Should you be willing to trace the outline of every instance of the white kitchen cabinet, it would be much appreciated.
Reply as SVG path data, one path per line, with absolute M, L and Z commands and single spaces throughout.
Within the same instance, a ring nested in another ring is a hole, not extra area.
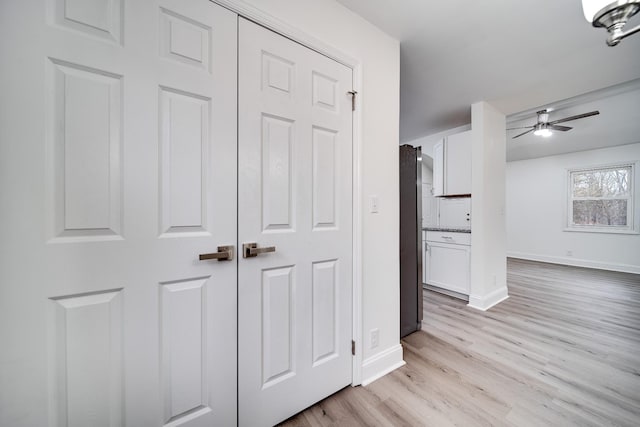
M 454 195 L 471 194 L 471 164 L 472 136 L 471 131 L 467 131 L 461 133 L 448 136 L 445 145 L 445 194 L 450 195 Z
M 470 291 L 470 233 L 464 233 L 434 232 L 428 231 L 424 251 L 424 257 L 425 271 L 424 278 L 426 283 L 433 286 L 465 295 L 469 295 Z
M 426 240 L 422 240 L 423 262 L 423 283 L 429 283 L 429 273 L 430 269 L 428 267 L 427 257 L 428 255 L 427 248 L 427 244 Z
M 444 196 L 444 171 L 445 167 L 444 160 L 444 146 L 445 140 L 439 142 L 434 146 L 433 151 L 433 196 Z
M 434 196 L 471 195 L 471 163 L 472 135 L 471 131 L 466 131 L 461 133 L 448 136 L 434 146 L 433 152 L 434 164 L 433 170 L 434 192 Z
M 471 197 L 448 197 L 446 198 L 437 198 L 438 214 L 438 226 L 441 228 L 446 228 L 467 229 L 471 228 Z

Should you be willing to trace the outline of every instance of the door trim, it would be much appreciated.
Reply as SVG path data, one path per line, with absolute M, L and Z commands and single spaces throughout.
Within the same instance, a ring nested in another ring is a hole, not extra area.
M 353 229 L 352 252 L 353 270 L 352 303 L 352 338 L 355 342 L 355 352 L 352 365 L 352 386 L 360 385 L 362 380 L 363 343 L 362 322 L 362 191 L 361 166 L 362 142 L 362 108 L 360 108 L 362 96 L 362 62 L 328 45 L 319 39 L 308 34 L 242 0 L 210 0 L 236 13 L 240 16 L 250 20 L 344 65 L 352 69 L 353 76 L 352 89 L 359 94 L 357 107 L 352 116 L 352 148 L 353 152 L 352 161 L 352 213 Z

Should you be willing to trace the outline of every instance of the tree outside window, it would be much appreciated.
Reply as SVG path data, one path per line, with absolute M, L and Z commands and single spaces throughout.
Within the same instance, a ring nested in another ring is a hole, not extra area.
M 568 228 L 573 230 L 592 231 L 633 231 L 633 185 L 634 163 L 613 166 L 574 170 L 569 171 L 569 185 Z

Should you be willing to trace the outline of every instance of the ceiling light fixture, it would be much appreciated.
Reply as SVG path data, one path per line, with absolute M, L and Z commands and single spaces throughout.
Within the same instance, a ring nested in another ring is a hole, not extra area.
M 574 128 L 568 126 L 558 125 L 561 123 L 572 121 L 598 115 L 599 111 L 593 111 L 550 121 L 548 112 L 552 109 L 544 109 L 537 112 L 537 123 L 533 125 L 521 127 L 507 128 L 507 130 L 528 129 L 528 130 L 513 137 L 513 139 L 519 138 L 532 132 L 537 136 L 548 137 L 552 135 L 554 131 L 567 132 Z
M 547 124 L 545 123 L 538 123 L 535 128 L 534 133 L 534 135 L 539 136 L 545 137 L 550 137 L 552 134 L 551 130 L 549 129 Z
M 582 0 L 584 15 L 587 21 L 591 22 L 594 27 L 605 27 L 609 33 L 607 40 L 607 45 L 612 46 L 616 46 L 624 38 L 640 31 L 640 24 L 626 32 L 623 29 L 628 20 L 640 10 L 640 0 L 617 0 L 612 2 L 611 0 Z

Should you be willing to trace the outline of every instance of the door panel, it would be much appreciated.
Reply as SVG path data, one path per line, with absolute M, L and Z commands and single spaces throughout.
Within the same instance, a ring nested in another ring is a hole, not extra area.
M 207 278 L 162 284 L 160 298 L 161 348 L 164 419 L 165 423 L 195 409 L 206 408 L 208 404 L 208 391 L 203 354 L 207 353 L 203 345 L 207 341 L 206 332 L 207 324 L 203 325 L 203 319 L 207 312 L 206 294 L 207 290 Z
M 254 242 L 260 247 L 275 246 L 275 251 L 254 257 L 239 259 L 239 424 L 247 426 L 273 425 L 351 383 L 352 227 L 351 171 L 352 157 L 351 99 L 347 93 L 352 86 L 350 69 L 255 24 L 240 19 L 239 31 L 239 244 Z
M 313 194 L 313 198 L 312 202 L 313 208 L 313 230 L 324 228 L 338 227 L 336 210 L 338 206 L 336 198 L 337 191 L 336 184 L 337 166 L 336 162 L 338 154 L 336 143 L 338 136 L 335 131 L 314 127 L 312 130 L 312 154 L 313 164 L 312 168 Z
M 44 0 L 39 2 L 4 2 L 0 14 L 5 35 L 2 42 L 3 74 L 2 154 L 0 158 L 2 204 L 0 226 L 3 237 L 0 271 L 0 426 L 232 425 L 236 423 L 236 262 L 198 261 L 198 253 L 215 252 L 218 245 L 236 244 L 236 185 L 237 15 L 206 0 L 125 2 L 121 1 Z
M 262 144 L 260 148 L 262 153 L 262 173 L 261 177 L 263 201 L 262 206 L 262 227 L 263 231 L 294 230 L 293 208 L 296 201 L 292 190 L 294 185 L 292 173 L 293 127 L 293 122 L 282 117 L 262 116 Z
M 295 337 L 291 334 L 294 330 L 294 312 L 293 314 L 295 289 L 294 272 L 293 267 L 281 267 L 262 271 L 262 316 L 260 320 L 262 325 L 263 347 L 262 367 L 263 373 L 262 383 L 265 389 L 295 374 L 294 359 Z
M 124 420 L 123 403 L 125 396 L 122 378 L 123 366 L 122 338 L 123 328 L 122 306 L 123 298 L 122 289 L 87 295 L 74 296 L 52 299 L 49 322 L 52 326 L 51 343 L 52 360 L 55 364 L 49 368 L 54 376 L 53 380 L 59 389 L 57 394 L 59 398 L 52 410 L 54 425 L 104 425 L 103 420 L 110 420 L 108 425 L 121 426 Z
M 209 207 L 207 202 L 213 202 L 207 189 L 211 184 L 207 178 L 211 168 L 209 156 L 210 98 L 166 88 L 160 88 L 160 113 L 161 123 L 160 148 L 160 219 L 161 225 L 160 232 L 163 237 L 168 237 L 173 233 L 208 232 L 206 213 Z
M 314 262 L 312 278 L 312 336 L 313 362 L 314 366 L 328 361 L 338 356 L 338 340 L 340 335 L 338 314 L 339 306 L 339 293 L 337 287 L 337 276 L 338 270 L 337 259 L 323 262 Z
M 122 102 L 122 76 L 64 61 L 48 58 L 47 63 L 48 82 L 53 93 L 49 107 L 52 122 L 49 130 L 52 174 L 49 194 L 53 205 L 47 215 L 50 225 L 50 239 L 78 238 L 87 241 L 121 238 L 122 202 L 121 192 L 122 180 L 120 155 L 122 148 L 121 130 Z

